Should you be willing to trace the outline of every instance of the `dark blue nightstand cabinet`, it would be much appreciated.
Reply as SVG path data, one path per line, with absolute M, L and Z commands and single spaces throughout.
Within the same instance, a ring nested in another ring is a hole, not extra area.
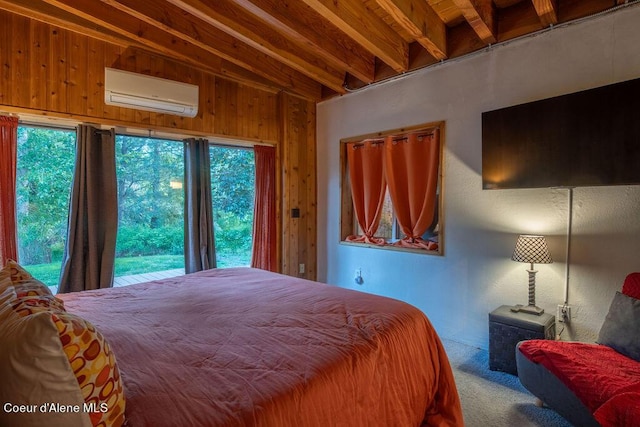
M 555 339 L 555 316 L 545 313 L 538 315 L 522 312 L 515 312 L 511 311 L 512 306 L 504 305 L 499 307 L 489 314 L 489 366 L 490 370 L 506 372 L 517 376 L 517 370 L 515 358 L 515 345 L 520 341 L 532 339 Z

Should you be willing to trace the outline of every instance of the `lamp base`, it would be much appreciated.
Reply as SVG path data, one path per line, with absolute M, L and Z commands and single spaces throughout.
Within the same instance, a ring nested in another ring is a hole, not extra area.
M 511 308 L 512 313 L 513 312 L 523 312 L 531 314 L 540 315 L 544 313 L 544 309 L 541 308 L 534 305 L 530 305 L 524 306 L 520 304 L 517 304 Z

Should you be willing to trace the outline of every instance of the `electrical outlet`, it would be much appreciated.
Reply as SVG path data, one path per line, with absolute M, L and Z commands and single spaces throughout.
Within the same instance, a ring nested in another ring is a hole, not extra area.
M 300 263 L 299 266 L 299 274 L 304 274 L 306 270 L 305 265 L 304 263 Z
M 558 321 L 558 322 L 565 323 L 570 323 L 571 319 L 571 306 L 567 305 L 558 305 L 557 308 L 557 313 L 556 317 Z

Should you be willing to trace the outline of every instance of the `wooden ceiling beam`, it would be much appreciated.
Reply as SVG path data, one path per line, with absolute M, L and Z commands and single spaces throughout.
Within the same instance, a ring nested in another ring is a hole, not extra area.
M 497 41 L 496 32 L 496 11 L 492 0 L 452 0 L 455 5 L 460 9 L 464 17 L 471 27 L 482 41 L 487 44 L 491 44 Z
M 65 11 L 57 8 L 41 1 L 31 1 L 27 7 L 22 0 L 0 0 L 0 9 L 48 24 L 53 25 L 103 41 L 122 47 L 127 47 L 131 46 L 142 47 L 142 45 L 134 41 L 108 29 L 101 27 L 93 21 L 86 20 Z
M 201 0 L 166 0 L 170 3 L 239 40 L 270 56 L 330 88 L 340 93 L 345 92 L 342 86 L 344 81 L 344 72 L 332 68 L 324 61 L 307 51 L 300 49 L 280 34 L 229 0 L 218 0 L 214 2 Z
M 532 0 L 535 10 L 538 15 L 543 26 L 546 27 L 557 24 L 558 23 L 557 10 L 557 0 Z
M 523 1 L 500 11 L 498 27 L 499 29 L 498 39 L 502 42 L 544 29 L 537 14 L 531 2 L 527 1 Z
M 288 39 L 298 44 L 301 49 L 308 50 L 336 68 L 343 70 L 366 82 L 373 81 L 375 69 L 375 57 L 352 39 L 348 37 L 304 3 L 298 1 L 286 2 L 279 0 L 232 0 L 233 2 L 269 25 Z
M 22 4 L 13 3 L 22 0 L 0 0 L 0 9 L 38 21 L 48 25 L 51 25 L 111 44 L 125 48 L 135 48 L 143 51 L 156 53 L 143 44 L 100 26 L 95 22 L 84 19 L 41 1 L 33 0 L 27 8 Z M 204 64 L 193 62 L 189 64 L 197 69 L 266 91 L 275 92 L 282 90 L 282 86 L 278 86 L 270 79 L 264 78 L 225 60 L 221 60 L 220 67 L 213 69 L 210 64 Z M 177 58 L 164 54 L 159 54 L 171 60 L 184 62 Z
M 423 47 L 437 60 L 443 60 L 447 58 L 447 51 L 446 28 L 444 23 L 425 0 L 376 0 L 379 5 L 403 28 Z
M 385 63 L 392 67 L 397 72 L 405 72 L 408 68 L 408 43 L 381 19 L 373 13 L 360 1 L 341 2 L 334 0 L 301 0 L 316 11 L 335 26 Z
M 236 65 L 252 72 L 283 87 L 289 86 L 291 82 L 307 78 L 300 73 L 286 66 L 265 54 L 244 43 L 240 42 L 229 35 L 191 16 L 187 19 L 185 12 L 170 4 L 165 4 L 163 8 L 157 7 L 157 0 L 101 0 L 105 3 L 144 22 L 198 47 L 212 54 L 220 57 Z
M 468 0 L 93 0 L 0 0 L 0 9 L 49 24 L 52 31 L 61 28 L 117 46 L 147 53 L 249 86 L 273 92 L 283 91 L 315 101 L 347 92 L 347 88 L 362 87 L 411 70 L 480 50 L 490 44 L 504 41 L 610 9 L 626 0 Z
M 562 7 L 559 7 L 556 12 L 558 16 L 558 21 L 562 23 L 599 13 L 613 7 L 612 0 L 562 0 Z M 627 3 L 623 1 L 622 3 Z
M 190 65 L 220 75 L 236 78 L 243 82 L 250 84 L 257 75 L 247 70 L 243 72 L 232 66 L 224 66 L 222 58 L 176 37 L 158 28 L 148 24 L 130 15 L 125 14 L 102 2 L 89 2 L 82 0 L 43 0 L 48 3 L 76 16 L 94 22 L 108 29 L 121 35 L 132 39 L 154 52 L 162 54 Z M 319 84 L 311 79 L 299 73 L 296 77 L 284 82 L 284 86 L 275 83 L 273 76 L 269 79 L 273 86 L 279 86 L 298 94 L 308 99 L 318 99 L 321 95 L 321 89 Z M 258 81 L 262 80 L 261 76 Z

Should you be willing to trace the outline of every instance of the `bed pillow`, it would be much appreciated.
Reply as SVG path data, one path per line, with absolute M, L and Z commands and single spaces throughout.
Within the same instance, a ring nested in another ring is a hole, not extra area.
M 640 299 L 640 272 L 634 272 L 627 275 L 623 284 L 622 293 L 628 296 L 635 298 Z
M 13 287 L 9 286 L 0 295 L 0 388 L 0 402 L 9 402 L 16 407 L 23 405 L 32 410 L 27 413 L 4 410 L 0 412 L 0 425 L 41 426 L 121 426 L 124 422 L 125 401 L 122 382 L 115 358 L 107 342 L 91 323 L 73 314 L 65 312 L 63 306 L 58 305 L 55 298 L 18 298 Z
M 32 295 L 22 296 L 16 293 L 16 297 L 12 304 L 12 309 L 17 313 L 23 316 L 29 315 L 41 311 L 56 311 L 65 312 L 64 302 L 58 298 L 52 295 L 40 296 L 42 295 L 30 296 Z
M 4 267 L 0 271 L 0 279 L 8 278 L 14 283 L 25 281 L 34 277 L 14 260 L 6 260 Z
M 0 283 L 7 279 L 9 280 L 9 283 L 5 282 L 4 286 L 13 285 L 16 289 L 17 296 L 23 296 L 48 295 L 52 295 L 50 288 L 43 283 L 32 276 L 32 275 L 16 262 L 12 260 L 8 260 L 0 271 Z M 4 285 L 0 285 L 0 293 L 2 290 Z
M 640 361 L 640 300 L 628 296 L 617 291 L 598 336 L 598 343 L 609 346 L 620 353 L 637 361 Z
M 15 290 L 12 285 L 11 281 L 8 279 L 4 279 L 0 278 L 0 310 L 16 298 Z M 2 327 L 2 323 L 0 323 L 0 328 Z
M 17 297 L 30 296 L 53 296 L 51 290 L 45 285 L 41 282 L 34 278 L 33 278 L 26 281 L 13 284 L 16 291 Z
M 120 426 L 124 423 L 125 398 L 123 386 L 115 356 L 107 342 L 91 323 L 73 314 L 60 312 L 51 316 L 57 328 L 63 348 L 72 368 L 83 396 L 85 404 L 91 406 L 94 410 L 89 413 L 93 426 L 101 426 L 105 427 Z

